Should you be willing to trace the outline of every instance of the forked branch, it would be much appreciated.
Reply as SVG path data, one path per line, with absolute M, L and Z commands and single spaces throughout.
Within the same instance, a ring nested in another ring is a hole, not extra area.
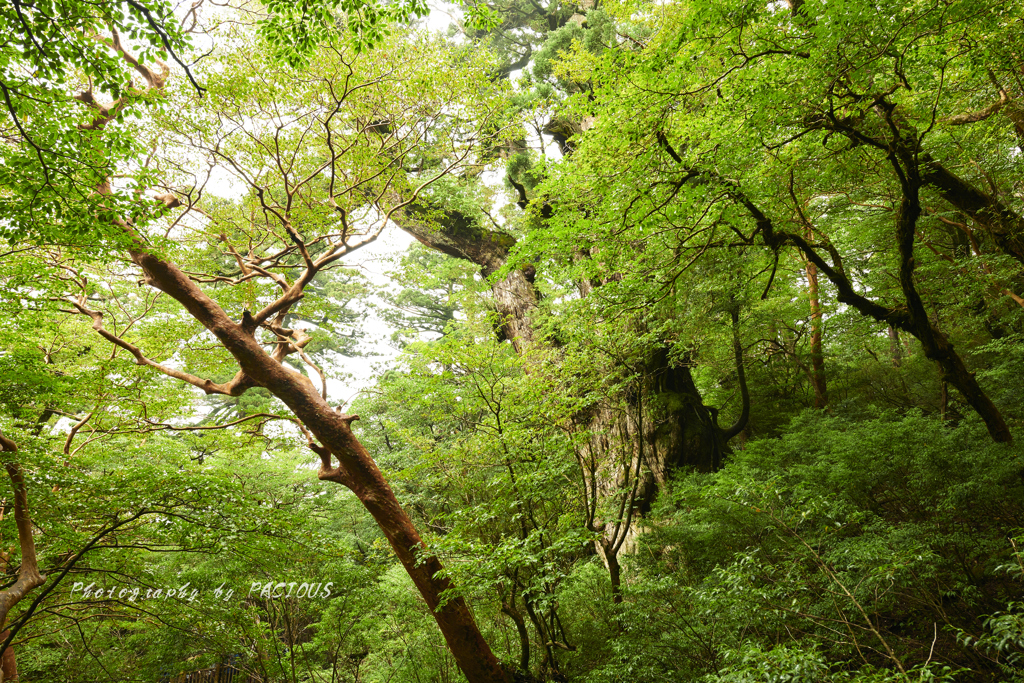
M 31 518 L 29 513 L 27 491 L 21 465 L 16 460 L 7 460 L 4 465 L 14 489 L 15 517 L 22 558 L 17 579 L 13 585 L 0 592 L 0 631 L 4 628 L 10 609 L 20 601 L 28 592 L 44 583 L 47 578 L 39 572 L 35 548 Z M 12 454 L 17 453 L 18 449 L 15 443 L 0 433 L 0 452 Z
M 240 370 L 229 382 L 220 384 L 162 364 L 147 357 L 140 348 L 106 329 L 103 322 L 104 313 L 86 307 L 84 297 L 69 301 L 75 307 L 74 311 L 63 309 L 67 312 L 83 314 L 91 318 L 93 322 L 92 327 L 98 334 L 112 343 L 132 354 L 138 365 L 150 367 L 170 377 L 184 381 L 203 390 L 207 394 L 220 394 L 230 396 L 239 396 L 255 384 Z

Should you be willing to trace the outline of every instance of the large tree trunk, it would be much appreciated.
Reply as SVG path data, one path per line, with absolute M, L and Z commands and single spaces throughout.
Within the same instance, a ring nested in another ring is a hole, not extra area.
M 414 204 L 394 213 L 392 218 L 401 228 L 426 246 L 450 256 L 467 260 L 479 266 L 483 276 L 489 278 L 505 266 L 515 241 L 512 236 L 500 231 L 483 228 L 472 218 L 454 211 L 442 212 L 439 219 L 430 217 L 441 212 L 427 210 L 424 206 Z M 492 290 L 503 336 L 511 341 L 518 353 L 522 353 L 537 340 L 530 317 L 537 305 L 538 294 L 532 283 L 532 273 L 519 269 L 512 269 L 507 275 L 492 282 Z
M 149 283 L 181 303 L 236 358 L 247 383 L 264 387 L 288 406 L 299 420 L 320 443 L 311 446 L 321 457 L 320 478 L 342 484 L 352 490 L 374 518 L 431 610 L 459 667 L 471 683 L 506 683 L 505 674 L 480 632 L 464 600 L 459 597 L 450 598 L 442 604 L 441 594 L 452 589 L 452 583 L 443 574 L 441 563 L 430 554 L 408 515 L 403 510 L 373 459 L 352 432 L 351 423 L 357 417 L 338 414 L 320 395 L 307 378 L 290 370 L 266 353 L 251 331 L 228 317 L 223 310 L 175 266 L 151 254 L 134 250 L 131 257 L 143 270 Z
M 717 426 L 713 412 L 704 406 L 687 364 L 671 364 L 666 348 L 653 350 L 638 382 L 622 396 L 613 396 L 576 416 L 570 428 L 590 434 L 577 456 L 588 504 L 587 527 L 603 535 L 594 545 L 608 568 L 615 601 L 620 600 L 621 574 L 618 555 L 634 551 L 639 516 L 648 510 L 655 494 L 673 472 L 684 468 L 708 473 L 720 467 L 729 435 Z M 484 228 L 470 218 L 459 213 L 408 209 L 393 216 L 398 225 L 428 247 L 477 264 L 486 278 L 505 267 L 516 240 L 504 232 Z M 505 333 L 520 354 L 540 341 L 530 321 L 539 297 L 532 284 L 532 269 L 511 269 L 505 277 L 491 280 L 495 303 Z
M 720 466 L 722 454 L 720 438 L 711 438 L 714 427 L 710 411 L 704 406 L 687 364 L 671 365 L 666 348 L 653 351 L 644 372 L 645 384 L 633 393 L 636 398 L 671 394 L 678 400 L 678 407 L 651 418 L 648 429 L 638 429 L 628 421 L 624 422 L 609 408 L 596 407 L 583 416 L 581 423 L 589 426 L 602 441 L 595 444 L 597 451 L 607 451 L 613 443 L 637 443 L 642 439 L 652 442 L 644 464 L 656 484 L 662 483 L 673 469 L 683 467 L 710 472 Z M 392 216 L 399 226 L 425 245 L 451 256 L 468 260 L 480 266 L 483 276 L 489 277 L 506 266 L 515 239 L 506 233 L 484 228 L 470 218 L 456 212 L 445 212 L 440 220 L 428 220 L 426 210 L 407 209 Z M 530 319 L 538 304 L 538 295 L 532 283 L 533 273 L 528 269 L 513 269 L 504 277 L 491 282 L 496 308 L 508 337 L 519 353 L 539 340 Z
M 657 494 L 673 473 L 680 471 L 714 472 L 722 466 L 727 440 L 724 430 L 718 429 L 713 412 L 703 404 L 687 364 L 670 364 L 667 348 L 654 350 L 638 383 L 626 397 L 610 397 L 577 418 L 577 428 L 591 434 L 577 456 L 588 497 L 587 526 L 591 531 L 603 533 L 595 546 L 610 574 L 614 599 L 618 603 L 621 572 L 619 555 L 634 553 L 639 533 L 639 521 L 649 510 Z

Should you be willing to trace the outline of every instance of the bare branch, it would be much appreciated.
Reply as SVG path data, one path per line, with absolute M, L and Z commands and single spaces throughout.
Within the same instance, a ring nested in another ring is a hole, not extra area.
M 239 396 L 255 384 L 240 370 L 230 382 L 220 384 L 161 364 L 146 357 L 142 351 L 134 345 L 109 331 L 103 325 L 104 313 L 90 309 L 86 306 L 84 297 L 80 297 L 70 302 L 79 313 L 86 315 L 93 320 L 92 328 L 103 337 L 117 346 L 126 350 L 134 356 L 138 365 L 150 367 L 170 377 L 184 381 L 201 389 L 208 394 L 221 394 L 231 396 Z

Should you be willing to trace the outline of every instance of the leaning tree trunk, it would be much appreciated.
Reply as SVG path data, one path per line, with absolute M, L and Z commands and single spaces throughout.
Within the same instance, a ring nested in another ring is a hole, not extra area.
M 131 240 L 128 252 L 133 262 L 142 270 L 146 283 L 173 298 L 233 356 L 240 370 L 232 380 L 221 385 L 148 359 L 139 348 L 104 328 L 102 313 L 90 309 L 84 297 L 72 302 L 77 311 L 92 318 L 95 332 L 132 354 L 139 365 L 145 365 L 209 392 L 237 396 L 255 385 L 266 389 L 290 408 L 307 433 L 311 447 L 321 458 L 320 479 L 340 483 L 353 491 L 375 520 L 432 612 L 457 664 L 470 683 L 507 683 L 506 675 L 479 630 L 463 598 L 450 596 L 453 588 L 437 558 L 431 554 L 371 456 L 354 435 L 350 424 L 358 417 L 338 414 L 305 376 L 287 368 L 283 361 L 288 354 L 301 351 L 300 331 L 283 329 L 282 321 L 318 272 L 344 253 L 339 242 L 315 262 L 289 220 L 282 225 L 306 261 L 306 268 L 295 281 L 277 280 L 284 291 L 274 303 L 253 315 L 248 309 L 237 323 L 178 266 L 152 253 L 128 222 L 116 219 L 115 224 Z M 160 74 L 145 66 L 127 52 L 114 33 L 113 47 L 148 83 L 151 93 L 162 91 L 170 70 L 163 64 Z M 279 337 L 272 354 L 265 351 L 256 334 L 261 325 Z M 91 129 L 100 129 L 109 122 L 114 105 L 99 107 Z M 173 195 L 157 197 L 168 210 L 181 204 Z M 96 188 L 100 197 L 112 193 L 109 178 Z M 246 269 L 243 258 L 239 257 L 240 268 Z
M 429 607 L 459 667 L 471 683 L 506 683 L 505 674 L 479 630 L 464 600 L 460 596 L 442 600 L 442 594 L 453 588 L 437 558 L 430 553 L 371 456 L 354 435 L 350 425 L 357 417 L 337 413 L 320 395 L 307 378 L 287 368 L 263 349 L 246 320 L 236 323 L 209 297 L 173 264 L 143 251 L 132 251 L 132 259 L 145 273 L 147 282 L 181 303 L 192 316 L 213 334 L 238 362 L 242 375 L 234 384 L 243 387 L 255 385 L 265 388 L 289 407 L 297 418 L 320 443 L 310 445 L 321 457 L 320 479 L 342 484 L 353 491 L 374 518 Z

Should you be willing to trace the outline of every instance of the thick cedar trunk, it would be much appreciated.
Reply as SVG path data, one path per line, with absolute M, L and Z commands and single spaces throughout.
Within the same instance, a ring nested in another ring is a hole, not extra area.
M 724 447 L 710 411 L 701 403 L 688 368 L 659 366 L 666 353 L 662 350 L 654 354 L 647 376 L 626 400 L 625 408 L 613 398 L 576 417 L 577 429 L 590 432 L 590 437 L 577 455 L 585 488 L 591 503 L 587 513 L 589 529 L 603 532 L 595 547 L 610 573 L 613 583 L 613 593 L 617 592 L 619 553 L 630 554 L 635 550 L 638 533 L 638 517 L 648 512 L 657 493 L 674 471 L 685 470 L 709 472 L 720 468 Z
M 523 270 L 515 269 L 506 276 L 493 284 L 492 289 L 495 299 L 496 310 L 502 321 L 502 327 L 505 337 L 509 339 L 519 354 L 523 353 L 537 340 L 529 318 L 537 302 L 537 292 Z
M 606 453 L 612 441 L 637 443 L 641 439 L 651 442 L 645 464 L 657 484 L 663 483 L 671 469 L 681 467 L 711 472 L 720 466 L 722 453 L 720 440 L 713 437 L 714 425 L 710 411 L 704 406 L 687 365 L 670 365 L 666 348 L 653 352 L 645 372 L 649 382 L 634 395 L 640 397 L 670 393 L 677 399 L 665 415 L 657 415 L 647 429 L 637 429 L 634 420 L 621 420 L 611 411 L 598 407 L 589 412 L 583 421 L 591 426 L 603 442 L 593 444 Z M 446 213 L 440 222 L 425 220 L 426 211 L 407 210 L 394 216 L 396 223 L 423 244 L 448 255 L 468 260 L 480 266 L 483 276 L 490 276 L 505 266 L 515 240 L 509 234 L 483 228 L 471 219 L 455 212 Z M 528 273 L 516 269 L 492 284 L 496 308 L 501 316 L 510 339 L 519 353 L 538 340 L 529 319 L 539 300 Z
M 471 683 L 504 683 L 507 679 L 480 631 L 462 598 L 451 598 L 441 606 L 441 593 L 452 588 L 450 581 L 440 575 L 443 569 L 439 561 L 427 552 L 425 545 L 370 455 L 350 430 L 353 416 L 340 415 L 320 396 L 308 379 L 288 369 L 267 354 L 252 335 L 228 317 L 220 307 L 173 265 L 152 255 L 136 251 L 131 257 L 143 270 L 149 283 L 179 301 L 232 355 L 249 381 L 268 390 L 285 403 L 323 446 L 314 448 L 321 456 L 320 478 L 342 484 L 352 490 L 375 519 L 432 612 L 460 669 Z M 333 466 L 331 456 L 337 459 L 339 465 Z
M 609 403 L 596 405 L 575 419 L 575 428 L 587 431 L 592 435 L 578 455 L 589 504 L 587 526 L 593 531 L 603 531 L 595 546 L 610 573 L 614 601 L 621 601 L 619 553 L 632 553 L 637 535 L 636 517 L 648 509 L 660 486 L 679 468 L 710 472 L 720 468 L 726 442 L 731 435 L 718 428 L 711 410 L 704 406 L 687 365 L 671 365 L 666 348 L 653 351 L 641 380 L 625 399 L 626 409 Z M 505 267 L 515 240 L 509 234 L 484 228 L 470 218 L 454 212 L 445 212 L 440 220 L 427 220 L 429 211 L 411 209 L 394 216 L 396 223 L 426 246 L 479 265 L 485 278 Z M 520 354 L 538 341 L 529 319 L 539 300 L 528 273 L 516 268 L 505 277 L 492 282 L 492 291 L 505 333 Z M 741 364 L 739 371 L 744 393 L 744 425 L 750 408 Z
M 393 220 L 405 231 L 427 246 L 450 256 L 467 260 L 479 266 L 484 277 L 489 277 L 505 266 L 516 239 L 506 233 L 481 227 L 475 220 L 458 212 L 444 212 L 439 223 L 429 218 L 431 212 L 413 205 L 393 214 Z M 536 339 L 529 317 L 537 305 L 538 295 L 527 273 L 520 269 L 514 269 L 504 277 L 492 283 L 492 292 L 504 336 L 512 342 L 518 353 L 523 353 Z
M 713 472 L 721 468 L 729 439 L 743 431 L 749 417 L 749 397 L 742 365 L 736 324 L 733 328 L 743 405 L 741 414 L 733 425 L 724 429 L 718 426 L 716 412 L 704 405 L 687 364 L 671 365 L 667 347 L 653 351 L 638 383 L 626 400 L 630 407 L 623 411 L 604 405 L 596 407 L 581 417 L 581 426 L 593 434 L 578 457 L 585 484 L 593 503 L 587 513 L 590 530 L 604 532 L 594 545 L 609 571 L 615 601 L 619 602 L 620 568 L 619 555 L 634 553 L 638 535 L 637 518 L 648 512 L 655 497 L 673 473 L 680 471 Z M 734 310 L 734 324 L 739 316 Z

